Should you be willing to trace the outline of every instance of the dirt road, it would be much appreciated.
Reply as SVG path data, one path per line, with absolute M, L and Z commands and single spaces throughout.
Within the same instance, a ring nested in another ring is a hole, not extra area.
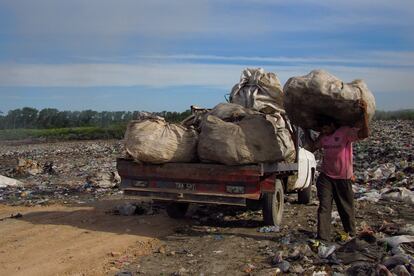
M 0 223 L 0 275 L 102 275 L 106 274 L 113 275 L 127 262 L 134 259 L 138 256 L 151 252 L 158 242 L 157 238 L 165 236 L 171 233 L 178 223 L 163 216 L 147 216 L 143 217 L 131 216 L 117 216 L 110 213 L 118 201 L 101 201 L 90 205 L 68 206 L 56 205 L 41 207 L 15 207 L 0 205 L 0 218 L 4 218 Z M 21 218 L 12 219 L 7 217 L 18 213 L 23 214 Z

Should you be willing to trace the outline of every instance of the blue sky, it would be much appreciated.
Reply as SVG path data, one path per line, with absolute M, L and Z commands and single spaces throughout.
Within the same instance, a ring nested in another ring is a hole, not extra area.
M 125 0 L 0 0 L 0 110 L 6 112 L 11 109 L 29 106 L 38 108 L 53 107 L 63 110 L 142 110 L 153 111 L 172 110 L 183 111 L 193 104 L 210 107 L 224 100 L 224 96 L 239 79 L 241 71 L 247 67 L 262 67 L 277 74 L 283 84 L 291 76 L 303 75 L 314 69 L 325 69 L 347 82 L 357 79 L 364 79 L 376 97 L 378 109 L 391 110 L 414 107 L 414 0 L 347 0 L 289 0 L 248 0 L 173 1 L 159 0 L 147 1 Z

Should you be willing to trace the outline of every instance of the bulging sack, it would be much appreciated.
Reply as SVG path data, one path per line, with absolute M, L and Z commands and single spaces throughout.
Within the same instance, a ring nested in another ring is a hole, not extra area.
M 274 127 L 278 146 L 282 154 L 283 160 L 289 162 L 294 162 L 296 157 L 296 151 L 294 143 L 292 139 L 292 135 L 288 128 L 290 127 L 290 123 L 285 121 L 285 119 L 279 114 L 272 115 L 266 115 L 266 120 L 272 123 L 273 127 Z
M 284 160 L 284 153 L 276 136 L 275 129 L 271 122 L 267 120 L 264 116 L 258 115 L 253 115 L 247 116 L 240 121 L 235 123 L 230 122 L 226 122 L 215 116 L 207 115 L 202 124 L 201 132 L 199 137 L 198 152 L 198 156 L 202 162 L 222 163 L 228 165 L 250 164 L 261 162 L 274 162 Z
M 297 77 L 293 77 L 288 80 L 284 87 L 284 106 L 289 119 L 295 124 L 304 128 L 308 128 L 318 130 L 327 119 L 335 121 L 340 125 L 354 126 L 357 121 L 361 120 L 363 114 L 361 109 L 358 105 L 358 100 L 363 99 L 367 104 L 367 113 L 370 121 L 375 113 L 375 98 L 368 88 L 365 82 L 361 80 L 355 80 L 350 83 L 345 83 L 336 77 L 323 70 L 313 70 L 308 75 Z
M 127 153 L 131 155 L 135 159 L 144 162 L 158 164 L 170 162 L 191 162 L 197 159 L 196 151 L 197 149 L 198 134 L 195 130 L 186 128 L 180 125 L 167 123 L 163 118 L 153 118 L 148 120 L 138 121 L 131 121 L 128 125 L 125 135 L 125 145 Z
M 249 115 L 258 114 L 260 114 L 257 112 L 249 109 L 242 106 L 238 104 L 230 103 L 221 103 L 217 105 L 207 114 L 215 116 L 225 121 L 231 122 L 240 120 Z
M 248 68 L 243 71 L 240 78 L 240 82 L 233 87 L 230 96 L 230 102 L 268 114 L 272 114 L 276 112 L 284 112 L 283 103 L 283 91 L 279 80 L 274 73 L 265 73 L 262 68 L 254 69 Z

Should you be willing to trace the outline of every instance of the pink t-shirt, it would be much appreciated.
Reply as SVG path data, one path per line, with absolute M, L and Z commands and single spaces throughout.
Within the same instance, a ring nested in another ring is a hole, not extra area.
M 323 160 L 321 168 L 321 171 L 331 178 L 338 179 L 351 179 L 353 175 L 353 163 L 352 142 L 358 140 L 358 133 L 359 129 L 355 128 L 347 127 L 339 127 L 333 134 L 329 135 L 323 135 L 319 140 L 319 145 L 323 150 Z

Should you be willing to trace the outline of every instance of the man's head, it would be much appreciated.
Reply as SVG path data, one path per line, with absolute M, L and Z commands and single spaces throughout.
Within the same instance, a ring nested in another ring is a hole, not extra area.
M 321 133 L 327 135 L 334 133 L 339 126 L 337 124 L 333 119 L 326 117 L 321 117 L 319 121 L 321 126 L 322 126 L 320 130 Z
M 332 123 L 326 124 L 324 124 L 321 129 L 321 133 L 326 135 L 330 135 L 330 134 L 334 133 L 337 128 L 334 123 L 330 122 Z

